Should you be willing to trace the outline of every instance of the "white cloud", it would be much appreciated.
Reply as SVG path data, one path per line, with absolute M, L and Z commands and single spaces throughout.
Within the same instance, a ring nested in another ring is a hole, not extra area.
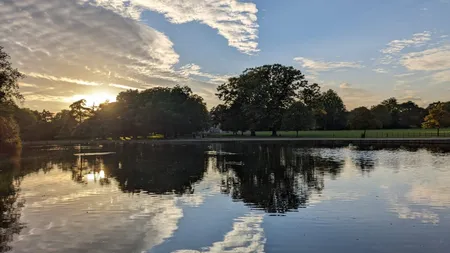
M 394 76 L 398 78 L 408 77 L 416 74 L 414 73 L 402 73 L 404 74 L 398 74 Z
M 443 70 L 450 69 L 450 45 L 445 45 L 443 46 L 418 52 L 415 52 L 404 55 L 400 61 L 403 66 L 410 70 L 430 71 Z
M 388 71 L 382 68 L 377 68 L 372 70 L 375 72 L 380 73 L 388 73 Z
M 351 85 L 348 83 L 344 83 L 340 84 L 339 88 L 342 89 L 347 89 L 351 88 Z
M 26 97 L 26 106 L 36 106 L 38 97 L 46 100 L 38 105 L 55 111 L 66 107 L 59 101 L 50 102 L 51 98 L 98 92 L 107 92 L 114 88 L 124 89 L 129 87 L 141 89 L 156 86 L 172 86 L 176 84 L 190 85 L 193 91 L 209 96 L 204 99 L 209 102 L 215 100 L 214 91 L 221 76 L 201 72 L 201 79 L 194 75 L 185 75 L 174 67 L 179 61 L 179 55 L 175 52 L 172 41 L 164 34 L 137 21 L 142 10 L 134 4 L 126 5 L 120 0 L 99 0 L 95 2 L 103 7 L 90 5 L 94 1 L 74 0 L 2 0 L 0 6 L 0 43 L 11 56 L 13 64 L 28 76 L 23 81 L 26 85 L 21 87 L 28 89 L 35 85 L 42 89 L 30 98 Z M 53 86 L 52 90 L 46 89 Z
M 357 62 L 329 62 L 317 60 L 310 59 L 302 57 L 297 57 L 293 60 L 301 64 L 302 67 L 307 69 L 310 70 L 320 72 L 334 70 L 340 69 L 357 68 L 363 68 L 364 66 Z
M 33 84 L 26 83 L 22 82 L 20 82 L 19 85 L 19 87 L 35 88 L 37 88 L 37 85 Z
M 76 84 L 80 85 L 93 86 L 97 86 L 102 85 L 101 83 L 93 82 L 77 79 L 70 78 L 66 77 L 59 77 L 31 72 L 29 73 L 25 73 L 26 76 L 31 77 L 37 78 L 46 79 L 53 81 L 58 81 Z
M 109 84 L 109 86 L 114 87 L 121 89 L 128 90 L 143 90 L 140 88 L 134 87 L 125 85 L 115 84 Z
M 229 75 L 216 75 L 208 73 L 203 72 L 201 67 L 195 64 L 188 64 L 183 66 L 179 69 L 179 73 L 184 76 L 187 77 L 204 77 L 209 78 L 211 82 L 219 83 L 223 83 L 227 81 L 231 76 Z
M 228 40 L 229 45 L 236 48 L 240 51 L 248 54 L 252 54 L 258 52 L 258 32 L 257 15 L 258 9 L 254 3 L 242 2 L 235 0 L 175 0 L 173 1 L 163 0 L 93 0 L 98 5 L 113 10 L 127 17 L 136 18 L 140 18 L 140 12 L 144 10 L 154 11 L 163 14 L 169 22 L 179 24 L 196 21 L 204 24 L 212 28 L 217 30 L 219 34 Z M 88 0 L 78 0 L 84 2 L 91 2 Z
M 445 70 L 447 71 L 443 71 L 435 73 L 432 76 L 432 78 L 435 82 L 440 83 L 450 83 L 450 70 Z
M 414 46 L 421 46 L 425 44 L 426 42 L 431 40 L 431 32 L 425 31 L 424 32 L 413 34 L 412 38 L 410 39 L 394 40 L 388 43 L 386 48 L 382 49 L 380 52 L 384 54 L 395 54 L 400 53 L 403 49 Z
M 264 252 L 264 246 L 266 242 L 266 239 L 264 235 L 264 231 L 261 225 L 263 221 L 264 214 L 251 213 L 243 217 L 236 219 L 233 225 L 233 229 L 225 235 L 223 241 L 215 242 L 212 246 L 205 249 L 200 252 L 209 252 L 213 253 L 226 252 L 232 253 L 233 252 L 249 253 L 254 252 L 260 253 Z M 201 251 L 187 250 L 178 250 L 173 253 L 198 253 Z

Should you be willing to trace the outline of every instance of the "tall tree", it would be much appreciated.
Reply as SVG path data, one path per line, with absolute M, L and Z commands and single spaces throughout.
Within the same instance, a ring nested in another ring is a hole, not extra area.
M 393 97 L 382 101 L 381 105 L 382 105 L 386 106 L 391 116 L 391 124 L 389 128 L 398 128 L 399 126 L 399 106 L 398 102 L 396 98 Z
M 351 129 L 360 130 L 374 129 L 379 128 L 381 127 L 381 123 L 377 120 L 374 114 L 368 108 L 364 107 L 359 107 L 352 110 L 349 114 L 349 126 Z
M 320 114 L 318 114 L 318 125 L 322 127 L 325 130 L 332 130 L 343 129 L 346 124 L 346 109 L 344 104 L 342 100 L 339 96 L 335 91 L 330 89 L 322 94 L 320 98 Z
M 86 107 L 86 100 L 84 99 L 82 99 L 75 102 L 70 105 L 70 111 L 73 117 L 77 119 L 78 123 L 79 124 L 80 124 L 87 118 L 88 118 L 91 113 L 91 108 Z
M 409 101 L 398 105 L 398 127 L 403 128 L 420 128 L 421 126 L 422 121 L 426 114 L 426 110 L 420 107 L 412 101 Z
M 3 51 L 3 47 L 0 46 L 0 105 L 15 104 L 15 100 L 23 100 L 23 96 L 20 94 L 19 89 L 18 81 L 25 76 L 16 69 L 12 67 L 12 65 L 10 61 L 10 57 L 7 53 Z
M 12 116 L 16 107 L 16 100 L 22 101 L 24 97 L 20 94 L 18 82 L 23 76 L 17 69 L 13 68 L 8 54 L 3 51 L 3 47 L 0 46 L 0 152 L 16 152 L 21 143 L 19 133 L 19 127 L 18 125 Z
M 296 135 L 298 138 L 298 132 L 301 130 L 306 130 L 310 129 L 313 124 L 313 116 L 312 111 L 303 103 L 298 101 L 293 104 L 290 107 L 285 113 L 283 119 L 283 128 L 286 130 L 292 130 L 296 131 Z
M 389 110 L 387 106 L 382 104 L 380 104 L 371 108 L 371 111 L 377 120 L 381 123 L 381 127 L 383 128 L 387 128 L 391 127 L 392 123 L 392 117 Z
M 284 112 L 300 95 L 301 89 L 309 89 L 310 86 L 300 71 L 292 67 L 288 67 L 278 64 L 266 65 L 259 67 L 247 69 L 239 77 L 231 78 L 225 84 L 218 86 L 218 97 L 225 102 L 226 105 L 230 105 L 239 100 L 242 106 L 242 111 L 249 120 L 252 133 L 258 128 L 268 127 L 272 131 L 272 135 L 276 136 L 281 126 Z

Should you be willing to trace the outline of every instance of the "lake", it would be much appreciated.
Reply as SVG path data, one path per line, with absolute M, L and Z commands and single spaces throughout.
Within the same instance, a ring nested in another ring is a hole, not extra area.
M 0 202 L 0 252 L 190 252 L 395 252 L 448 252 L 450 247 L 450 154 L 443 150 L 415 148 L 393 148 L 385 149 L 349 147 L 334 148 L 297 146 L 293 144 L 231 143 L 217 144 L 173 145 L 130 144 L 95 146 L 45 146 L 25 147 L 21 156 L 0 163 Z

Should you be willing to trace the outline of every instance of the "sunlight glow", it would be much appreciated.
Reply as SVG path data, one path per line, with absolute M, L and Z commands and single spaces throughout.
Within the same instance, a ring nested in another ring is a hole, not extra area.
M 70 102 L 74 102 L 83 99 L 87 100 L 86 101 L 86 105 L 89 106 L 97 106 L 107 101 L 111 102 L 115 102 L 116 100 L 116 96 L 109 93 L 104 92 L 102 93 L 95 93 L 83 95 L 82 94 L 78 95 L 75 95 L 71 97 Z
M 106 178 L 105 177 L 105 173 L 102 169 L 100 172 L 92 172 L 88 174 L 85 175 L 86 179 L 89 181 L 96 181 L 102 179 Z

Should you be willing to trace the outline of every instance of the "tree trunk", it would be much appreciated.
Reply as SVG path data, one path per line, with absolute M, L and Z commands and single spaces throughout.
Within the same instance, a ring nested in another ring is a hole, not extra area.
M 272 135 L 270 136 L 275 137 L 277 136 L 277 131 L 276 130 L 272 130 Z
M 296 132 L 296 137 L 298 138 L 299 137 L 298 133 L 299 133 L 298 129 Z
M 256 132 L 253 130 L 251 130 L 251 136 L 256 136 Z
M 440 133 L 440 128 L 437 128 L 437 137 L 439 137 Z
M 244 134 L 244 131 L 241 131 L 241 136 L 245 135 Z

